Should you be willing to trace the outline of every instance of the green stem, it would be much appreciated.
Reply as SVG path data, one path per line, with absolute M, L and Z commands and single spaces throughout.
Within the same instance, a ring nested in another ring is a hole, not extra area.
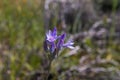
M 50 58 L 49 56 L 49 62 L 48 67 L 48 71 L 46 80 L 49 80 L 50 71 L 52 60 L 51 56 Z

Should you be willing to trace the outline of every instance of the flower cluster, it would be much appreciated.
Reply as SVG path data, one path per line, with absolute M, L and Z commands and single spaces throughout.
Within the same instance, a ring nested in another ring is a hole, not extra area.
M 44 49 L 46 52 L 50 52 L 50 55 L 52 55 L 52 57 L 55 57 L 62 48 L 65 47 L 72 49 L 74 48 L 73 45 L 74 43 L 71 41 L 66 42 L 68 43 L 64 43 L 66 36 L 66 34 L 64 33 L 58 36 L 57 33 L 57 31 L 56 27 L 51 31 L 50 29 L 46 34 L 46 35 L 44 43 Z

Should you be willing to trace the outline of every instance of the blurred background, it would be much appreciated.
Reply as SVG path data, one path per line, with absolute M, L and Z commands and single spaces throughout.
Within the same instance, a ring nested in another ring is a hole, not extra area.
M 49 78 L 49 80 L 120 80 L 120 23 L 120 0 L 0 0 L 0 80 L 43 80 L 46 76 L 45 72 L 47 71 L 48 61 L 47 57 L 43 49 L 43 42 L 45 37 L 45 33 L 50 29 L 53 29 L 54 26 L 56 26 L 59 34 L 66 31 L 68 39 L 73 39 L 75 43 L 75 49 L 73 50 L 65 49 L 61 52 L 60 56 L 53 61 L 51 67 Z

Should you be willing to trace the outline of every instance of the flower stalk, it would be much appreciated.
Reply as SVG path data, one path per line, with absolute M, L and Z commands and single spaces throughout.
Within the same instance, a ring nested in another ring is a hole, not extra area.
M 56 27 L 51 31 L 50 29 L 46 34 L 44 42 L 44 50 L 47 54 L 48 53 L 49 64 L 48 67 L 48 74 L 46 80 L 48 80 L 49 74 L 51 73 L 49 73 L 52 61 L 58 56 L 58 54 L 60 51 L 61 50 L 64 48 L 67 48 L 74 49 L 73 44 L 74 44 L 72 40 L 71 40 L 66 43 L 65 44 L 66 33 L 64 33 L 58 36 L 57 34 L 57 30 Z

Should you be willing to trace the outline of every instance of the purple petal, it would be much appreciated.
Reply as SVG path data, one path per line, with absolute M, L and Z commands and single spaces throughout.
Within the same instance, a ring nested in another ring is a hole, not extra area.
M 57 50 L 60 50 L 62 47 L 64 43 L 65 36 L 66 34 L 65 33 L 63 34 L 60 36 L 59 35 L 57 46 Z
M 52 36 L 57 37 L 57 31 L 56 27 L 55 27 L 52 33 Z
M 63 34 L 59 36 L 57 45 L 57 49 L 61 49 L 62 46 L 64 42 L 65 36 L 65 34 Z
M 50 52 L 53 53 L 54 53 L 55 47 L 55 43 L 53 41 L 50 46 Z
M 64 41 L 61 37 L 58 41 L 57 46 L 57 50 L 60 50 L 62 48 Z
M 63 44 L 63 47 L 67 47 L 71 49 L 74 49 L 73 44 L 75 44 L 71 41 L 66 42 L 68 43 Z
M 60 39 L 64 40 L 66 36 L 66 34 L 64 32 L 60 37 Z
M 69 46 L 74 44 L 73 41 L 69 41 L 62 46 Z
M 73 49 L 75 48 L 72 46 L 67 46 L 68 48 Z
M 51 29 L 50 31 L 49 29 L 48 35 L 50 36 L 52 33 Z
M 52 33 L 50 29 L 49 32 L 46 33 L 47 40 L 48 39 L 51 37 L 51 33 Z
M 57 44 L 57 50 L 60 50 L 63 43 L 62 39 L 61 41 L 60 39 Z

